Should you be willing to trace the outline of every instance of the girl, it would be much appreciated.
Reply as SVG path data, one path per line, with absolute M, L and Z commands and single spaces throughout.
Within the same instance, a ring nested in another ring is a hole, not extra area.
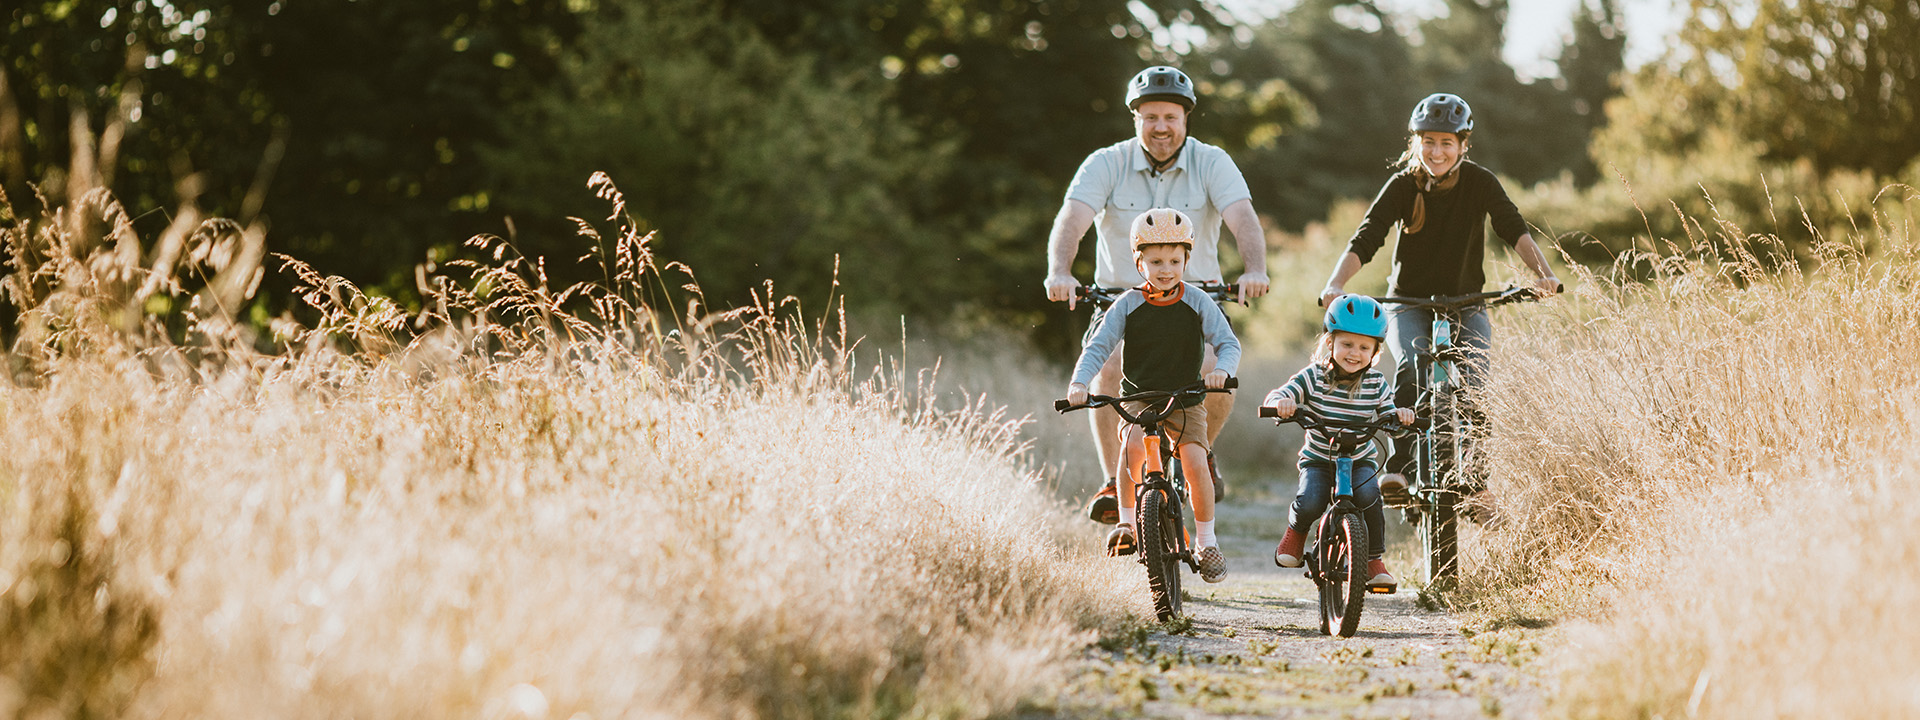
M 1536 275 L 1535 287 L 1545 296 L 1559 291 L 1560 284 L 1528 231 L 1525 221 L 1493 173 L 1465 158 L 1473 128 L 1472 110 L 1462 98 L 1439 92 L 1419 102 L 1408 122 L 1409 142 L 1398 163 L 1403 167 L 1384 184 L 1328 280 L 1319 302 L 1324 307 L 1344 293 L 1344 284 L 1381 248 L 1390 229 L 1397 223 L 1402 231 L 1394 253 L 1389 295 L 1406 297 L 1452 296 L 1480 292 L 1484 283 L 1484 229 L 1490 217 L 1494 231 Z M 1403 309 L 1392 312 L 1390 336 L 1396 359 L 1395 399 L 1401 407 L 1411 407 L 1417 395 L 1415 367 L 1416 347 L 1431 344 L 1431 311 Z M 1404 502 L 1407 472 L 1412 464 L 1411 443 L 1397 442 L 1380 483 L 1391 502 Z M 1490 321 L 1483 308 L 1466 311 L 1456 332 L 1458 345 L 1483 352 L 1491 345 Z M 1478 381 L 1470 362 L 1463 380 L 1470 384 Z
M 1332 422 L 1362 422 L 1393 412 L 1403 425 L 1414 421 L 1411 409 L 1395 409 L 1382 372 L 1374 368 L 1389 321 L 1379 303 L 1368 296 L 1346 295 L 1334 300 L 1328 309 L 1312 363 L 1267 395 L 1262 405 L 1276 407 L 1279 417 L 1288 418 L 1301 406 Z M 1274 560 L 1280 567 L 1301 567 L 1302 550 L 1307 531 L 1327 509 L 1335 479 L 1332 433 L 1325 430 L 1309 431 L 1300 456 L 1300 491 L 1292 506 L 1286 534 L 1275 550 Z M 1363 506 L 1368 530 L 1369 588 L 1392 593 L 1398 585 L 1383 561 L 1385 521 L 1370 444 L 1367 457 L 1357 458 L 1351 474 L 1355 500 Z

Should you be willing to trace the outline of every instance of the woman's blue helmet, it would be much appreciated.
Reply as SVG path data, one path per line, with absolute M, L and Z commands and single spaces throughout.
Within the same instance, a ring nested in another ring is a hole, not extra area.
M 1387 316 L 1379 302 L 1364 295 L 1347 294 L 1336 298 L 1326 312 L 1323 327 L 1327 332 L 1340 331 L 1384 340 L 1388 324 Z

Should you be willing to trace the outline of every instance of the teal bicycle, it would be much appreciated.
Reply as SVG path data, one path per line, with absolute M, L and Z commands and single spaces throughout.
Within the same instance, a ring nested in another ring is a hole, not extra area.
M 1458 516 L 1464 499 L 1485 489 L 1484 475 L 1472 451 L 1482 420 L 1466 398 L 1467 385 L 1462 378 L 1463 365 L 1469 362 L 1467 347 L 1456 344 L 1454 330 L 1469 309 L 1540 300 L 1544 295 L 1532 287 L 1516 286 L 1497 291 L 1447 297 L 1378 297 L 1374 299 L 1397 310 L 1420 309 L 1432 311 L 1431 339 L 1426 348 L 1415 348 L 1418 397 L 1414 406 L 1416 417 L 1424 422 L 1424 429 L 1415 437 L 1415 466 L 1408 498 L 1388 498 L 1389 505 L 1402 505 L 1407 521 L 1416 527 L 1421 546 L 1425 575 L 1429 586 L 1446 586 L 1458 577 Z

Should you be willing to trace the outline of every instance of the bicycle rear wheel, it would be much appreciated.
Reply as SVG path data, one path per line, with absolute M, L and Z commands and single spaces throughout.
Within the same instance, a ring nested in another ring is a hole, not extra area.
M 1179 615 L 1181 611 L 1179 564 L 1180 560 L 1176 552 L 1177 544 L 1178 520 L 1168 520 L 1168 508 L 1161 490 L 1148 490 L 1142 499 L 1139 510 L 1142 560 L 1147 568 L 1150 592 L 1152 596 L 1157 618 L 1164 623 Z
M 1320 572 L 1320 601 L 1323 633 L 1351 638 L 1357 630 L 1366 593 L 1366 559 L 1368 543 L 1364 521 L 1357 514 L 1344 514 L 1320 522 L 1321 537 L 1316 550 Z

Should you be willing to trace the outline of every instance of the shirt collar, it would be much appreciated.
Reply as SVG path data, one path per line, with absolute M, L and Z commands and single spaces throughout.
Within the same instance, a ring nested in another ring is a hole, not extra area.
M 1149 160 L 1144 146 L 1137 137 L 1132 138 L 1131 145 L 1134 150 L 1130 153 L 1131 163 L 1130 171 L 1152 174 L 1152 165 Z M 1196 143 L 1195 139 L 1189 135 L 1177 153 L 1174 162 L 1162 174 L 1170 173 L 1176 170 L 1185 170 Z

